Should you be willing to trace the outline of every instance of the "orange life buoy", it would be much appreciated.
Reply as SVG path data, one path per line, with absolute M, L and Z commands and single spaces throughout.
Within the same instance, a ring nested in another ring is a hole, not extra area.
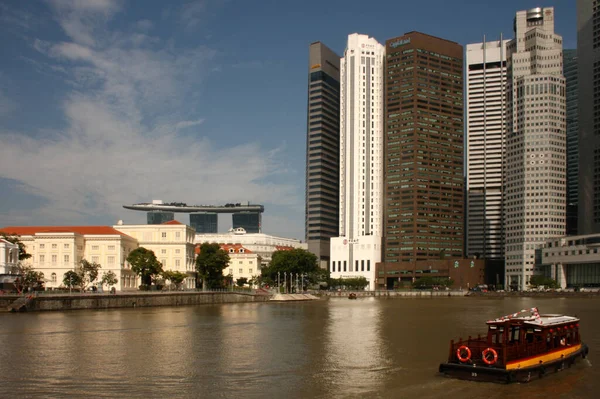
M 492 348 L 486 348 L 482 353 L 482 358 L 484 362 L 488 365 L 492 365 L 496 363 L 498 359 L 498 353 Z M 493 356 L 492 360 L 488 359 L 488 355 L 491 353 Z
M 456 352 L 457 358 L 458 358 L 460 362 L 464 363 L 470 360 L 471 358 L 471 351 L 467 346 L 463 345 L 458 348 Z M 463 352 L 466 352 L 466 356 L 463 356 Z

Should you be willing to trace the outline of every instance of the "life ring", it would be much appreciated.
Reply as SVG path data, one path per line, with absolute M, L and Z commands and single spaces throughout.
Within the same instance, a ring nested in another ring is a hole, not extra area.
M 471 359 L 471 355 L 472 355 L 471 351 L 467 346 L 463 345 L 458 348 L 456 352 L 457 357 L 459 361 L 463 363 L 467 362 Z M 466 356 L 463 356 L 463 351 L 466 351 Z
M 498 353 L 492 348 L 486 348 L 482 353 L 482 358 L 484 362 L 488 365 L 492 365 L 496 363 L 498 359 Z M 488 355 L 491 353 L 493 356 L 492 360 L 488 359 Z

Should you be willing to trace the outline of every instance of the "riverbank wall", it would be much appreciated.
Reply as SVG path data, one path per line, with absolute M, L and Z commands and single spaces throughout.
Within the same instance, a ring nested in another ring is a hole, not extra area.
M 381 290 L 383 291 L 323 291 L 320 295 L 331 297 L 348 297 L 351 293 L 355 294 L 358 298 L 363 297 L 395 297 L 418 298 L 441 297 L 448 297 L 465 296 L 467 291 L 457 290 L 442 291 L 432 290 L 403 290 L 393 291 L 391 290 L 387 291 Z
M 257 302 L 267 302 L 272 296 L 258 294 L 234 292 L 169 292 L 165 293 L 139 293 L 119 294 L 113 295 L 107 294 L 37 295 L 27 306 L 27 311 L 49 311 L 86 310 L 124 308 L 197 305 L 212 304 Z M 1 295 L 0 300 L 0 312 L 8 312 L 8 307 L 22 296 L 10 295 Z

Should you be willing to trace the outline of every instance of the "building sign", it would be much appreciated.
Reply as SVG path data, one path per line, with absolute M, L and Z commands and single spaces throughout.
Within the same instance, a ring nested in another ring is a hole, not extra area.
M 471 261 L 470 263 L 470 267 L 473 268 L 475 265 L 474 261 Z
M 390 44 L 390 47 L 395 48 L 408 44 L 412 41 L 411 40 L 410 38 L 406 38 L 408 39 L 400 40 L 396 41 Z
M 321 64 L 315 64 L 311 66 L 311 69 L 315 69 L 321 67 Z
M 457 268 L 459 267 L 459 261 L 455 261 L 454 263 L 454 267 Z

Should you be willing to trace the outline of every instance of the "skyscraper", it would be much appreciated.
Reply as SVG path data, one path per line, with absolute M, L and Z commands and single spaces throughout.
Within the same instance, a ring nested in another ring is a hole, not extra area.
M 383 195 L 383 79 L 385 48 L 373 38 L 355 33 L 348 36 L 348 44 L 341 61 L 340 154 L 339 237 L 331 238 L 331 257 L 330 270 L 333 278 L 363 276 L 368 279 L 371 290 L 375 285 L 375 264 L 381 260 L 382 215 Z
M 579 184 L 578 207 L 578 234 L 589 234 L 600 233 L 600 0 L 577 0 L 578 56 L 578 71 L 579 135 Z
M 476 256 L 488 259 L 504 259 L 503 196 L 504 163 L 506 128 L 506 44 L 509 40 L 501 40 L 467 45 L 466 54 L 467 81 L 465 86 L 466 106 L 466 166 L 467 223 L 466 246 L 467 256 Z
M 385 133 L 385 173 L 384 260 L 385 264 L 452 257 L 459 258 L 463 256 L 464 206 L 463 147 L 463 48 L 458 43 L 416 32 L 409 32 L 402 36 L 386 41 L 385 100 L 386 104 Z
M 566 235 L 566 106 L 565 79 L 562 73 L 562 37 L 554 33 L 554 9 L 550 7 L 517 12 L 514 22 L 515 37 L 507 44 L 507 99 L 508 103 L 506 171 L 505 185 L 506 285 L 514 289 L 526 289 L 535 264 L 535 249 L 544 243 L 547 238 Z
M 571 49 L 563 51 L 563 73 L 566 80 L 566 126 L 567 148 L 567 220 L 566 229 L 567 235 L 577 235 L 577 230 L 578 175 L 578 165 L 579 161 L 578 152 L 578 136 L 579 132 L 578 123 L 578 87 L 577 50 Z
M 310 44 L 309 53 L 307 140 L 305 228 L 308 250 L 317 256 L 320 266 L 324 268 L 328 267 L 330 256 L 330 237 L 338 236 L 339 216 L 339 131 L 340 73 L 339 69 L 340 57 L 320 42 Z

